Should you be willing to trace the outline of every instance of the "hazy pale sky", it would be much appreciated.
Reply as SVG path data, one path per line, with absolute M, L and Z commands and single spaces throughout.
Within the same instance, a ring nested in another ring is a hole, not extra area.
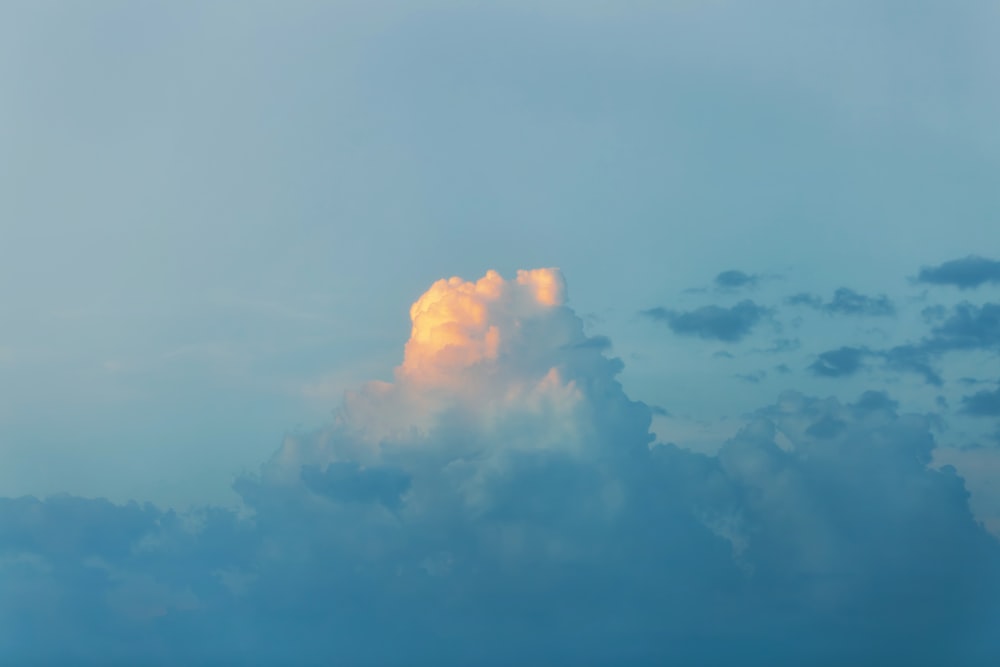
M 961 666 L 989 653 L 986 627 L 1000 628 L 996 599 L 974 600 L 973 589 L 996 593 L 1000 498 L 1000 5 L 990 2 L 428 2 L 5 2 L 0 15 L 0 503 L 0 601 L 0 619 L 20 617 L 20 640 L 0 634 L 0 657 L 52 658 L 28 640 L 38 628 L 23 604 L 56 605 L 70 660 L 86 662 L 108 654 L 178 660 L 166 647 L 209 608 L 226 608 L 227 630 L 183 659 L 212 660 L 271 621 L 254 606 L 283 599 L 276 644 L 295 643 L 347 607 L 298 605 L 311 573 L 289 581 L 284 543 L 348 569 L 377 551 L 386 572 L 414 567 L 447 589 L 414 579 L 397 592 L 372 571 L 356 590 L 374 600 L 361 615 L 365 634 L 389 605 L 461 598 L 451 609 L 492 647 L 505 632 L 524 639 L 535 576 L 554 583 L 537 612 L 555 627 L 605 627 L 608 653 L 568 650 L 553 628 L 537 655 L 569 659 L 636 659 L 708 655 L 693 637 L 714 637 L 721 620 L 760 616 L 729 639 L 744 647 L 789 629 L 788 609 L 806 608 L 802 644 L 787 648 L 797 659 L 840 645 L 848 656 L 882 654 L 925 623 L 948 639 L 933 656 Z M 199 522 L 220 553 L 189 552 L 192 579 L 100 551 L 102 538 L 128 553 L 182 537 L 108 526 L 166 524 Z M 871 580 L 898 570 L 869 619 L 884 619 L 923 581 L 928 608 L 874 636 L 848 627 L 856 645 L 818 631 L 858 606 L 873 611 Z M 643 580 L 672 600 L 681 579 L 658 579 L 655 561 L 587 551 L 594 535 L 692 569 L 692 594 L 728 600 L 687 613 L 640 595 Z M 572 622 L 561 605 L 569 581 L 541 573 L 571 561 L 632 630 L 612 627 L 586 604 Z M 49 552 L 66 511 L 99 537 Z M 690 619 L 664 651 L 638 616 Z M 638 525 L 647 521 L 692 546 L 686 556 L 659 551 Z M 98 629 L 38 592 L 108 609 Z M 193 511 L 257 522 L 253 538 L 226 533 Z M 362 534 L 369 547 L 305 541 L 317 528 Z M 635 445 L 663 476 L 654 480 L 614 457 Z M 346 629 L 347 661 L 393 662 L 400 656 L 354 645 Z M 952 546 L 908 568 L 893 558 L 942 539 Z M 38 568 L 38 587 L 4 595 L 27 564 Z M 447 631 L 403 632 L 420 656 Z M 490 567 L 505 572 L 512 593 L 478 587 Z M 106 589 L 60 573 L 67 564 L 107 578 Z M 429 306 L 425 341 L 409 309 L 419 299 Z M 634 519 L 588 528 L 585 519 L 604 512 Z M 742 593 L 698 589 L 718 574 Z M 299 662 L 324 662 L 328 645 L 297 653 Z M 441 659 L 462 663 L 482 656 L 461 646 Z M 202 588 L 202 573 L 242 603 Z M 805 586 L 780 578 L 793 572 L 825 581 Z M 483 443 L 490 456 L 470 456 L 459 442 Z M 979 579 L 952 581 L 949 566 L 975 573 Z M 516 574 L 536 546 L 533 575 Z M 125 642 L 119 621 L 143 626 Z M 726 565 L 698 564 L 728 550 Z M 947 622 L 932 609 L 958 607 Z

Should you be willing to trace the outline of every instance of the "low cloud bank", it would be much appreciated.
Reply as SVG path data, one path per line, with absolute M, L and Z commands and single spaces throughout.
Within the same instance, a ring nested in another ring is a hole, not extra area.
M 506 280 L 492 271 L 475 283 L 454 278 L 436 283 L 412 306 L 412 334 L 393 383 L 371 383 L 348 395 L 330 425 L 309 435 L 290 436 L 257 475 L 236 481 L 246 512 L 209 508 L 184 515 L 150 506 L 71 497 L 0 499 L 0 656 L 7 662 L 174 664 L 570 664 L 828 664 L 987 665 L 999 650 L 1000 545 L 971 514 L 964 482 L 951 467 L 929 468 L 934 441 L 927 418 L 902 414 L 887 394 L 869 391 L 849 405 L 790 392 L 756 413 L 748 425 L 712 457 L 651 440 L 651 408 L 626 396 L 616 378 L 623 364 L 606 356 L 607 340 L 590 338 L 566 301 L 566 286 L 558 270 L 540 269 Z

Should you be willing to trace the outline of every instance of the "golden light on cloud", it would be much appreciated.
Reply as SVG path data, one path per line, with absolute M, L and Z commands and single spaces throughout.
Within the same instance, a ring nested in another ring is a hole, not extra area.
M 395 370 L 395 382 L 368 382 L 357 391 L 348 391 L 338 412 L 338 424 L 351 430 L 357 440 L 376 445 L 369 454 L 375 456 L 381 441 L 408 442 L 435 429 L 443 415 L 461 414 L 469 443 L 486 433 L 506 432 L 510 424 L 534 423 L 530 442 L 520 440 L 516 432 L 502 438 L 504 449 L 558 448 L 576 450 L 591 440 L 581 435 L 588 427 L 582 427 L 577 413 L 586 398 L 574 378 L 565 372 L 565 351 L 586 338 L 578 318 L 565 306 L 566 286 L 559 269 L 543 268 L 519 272 L 510 280 L 491 270 L 474 282 L 455 277 L 436 281 L 410 306 L 412 327 L 402 362 Z
M 544 268 L 531 270 L 518 270 L 517 275 L 517 283 L 532 289 L 536 299 L 539 303 L 550 306 L 559 306 L 565 302 L 566 290 L 565 282 L 558 269 Z
M 554 267 L 519 271 L 514 281 L 505 280 L 498 272 L 491 270 L 475 282 L 456 277 L 438 280 L 410 308 L 412 326 L 410 338 L 406 345 L 404 361 L 398 372 L 411 381 L 430 384 L 444 384 L 458 370 L 497 358 L 505 337 L 518 328 L 522 318 L 545 309 L 561 306 L 565 300 L 565 282 L 559 270 Z

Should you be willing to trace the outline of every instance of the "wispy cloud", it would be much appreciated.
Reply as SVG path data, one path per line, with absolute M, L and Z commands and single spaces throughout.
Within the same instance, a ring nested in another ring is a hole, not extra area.
M 729 308 L 713 305 L 701 307 L 690 311 L 676 311 L 660 307 L 641 311 L 643 315 L 654 320 L 665 322 L 673 332 L 680 335 L 695 336 L 705 339 L 713 339 L 728 342 L 738 342 L 748 335 L 753 329 L 770 311 L 766 308 L 747 299 Z
M 871 353 L 865 348 L 846 346 L 819 354 L 817 359 L 809 366 L 809 370 L 815 375 L 826 377 L 841 377 L 853 375 L 863 368 L 863 359 Z
M 733 269 L 721 272 L 715 276 L 714 282 L 717 287 L 732 289 L 746 287 L 754 287 L 758 282 L 760 278 L 757 274 L 749 274 L 740 270 Z
M 964 289 L 970 289 L 989 283 L 1000 284 L 1000 261 L 993 260 L 974 255 L 970 255 L 963 258 L 948 261 L 936 266 L 922 268 L 918 273 L 917 282 L 939 285 L 949 285 Z
M 821 297 L 808 293 L 799 293 L 786 298 L 785 302 L 789 305 L 802 305 L 811 307 L 833 315 L 891 316 L 895 314 L 896 310 L 894 303 L 885 295 L 871 296 L 865 295 L 845 287 L 841 287 L 836 290 L 831 300 L 824 303 Z

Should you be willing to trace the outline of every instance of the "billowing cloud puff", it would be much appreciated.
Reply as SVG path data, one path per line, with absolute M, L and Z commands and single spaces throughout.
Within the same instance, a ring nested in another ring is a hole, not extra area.
M 627 400 L 615 378 L 622 364 L 603 355 L 608 340 L 602 337 L 590 338 L 584 334 L 582 322 L 565 304 L 565 282 L 557 269 L 519 270 L 516 279 L 508 281 L 492 270 L 475 283 L 456 278 L 435 282 L 410 308 L 412 327 L 402 364 L 395 370 L 395 383 L 374 382 L 348 394 L 337 416 L 335 431 L 350 438 L 331 438 L 331 442 L 350 441 L 358 446 L 349 453 L 373 462 L 446 429 L 450 433 L 465 432 L 465 447 L 481 446 L 490 452 L 519 449 L 548 449 L 580 453 L 597 445 L 603 430 L 624 428 L 620 423 L 606 424 L 616 416 L 599 412 L 611 397 L 643 433 L 647 427 L 645 406 Z M 509 431 L 500 448 L 493 435 Z
M 481 363 L 496 362 L 502 350 L 509 350 L 521 335 L 518 329 L 526 318 L 536 317 L 550 309 L 562 306 L 565 300 L 565 282 L 557 269 L 538 269 L 518 272 L 516 281 L 506 281 L 494 270 L 475 282 L 468 282 L 458 277 L 438 281 L 414 303 L 410 310 L 412 329 L 399 375 L 415 383 L 426 385 L 447 384 L 467 369 Z
M 606 356 L 607 340 L 586 336 L 582 322 L 566 304 L 565 285 L 556 270 L 542 269 L 507 280 L 492 272 L 475 282 L 452 279 L 435 283 L 412 307 L 413 330 L 393 383 L 372 383 L 347 396 L 332 424 L 314 433 L 289 437 L 256 476 L 242 477 L 235 486 L 246 504 L 242 513 L 212 507 L 185 515 L 152 507 L 67 498 L 0 500 L 0 656 L 11 662 L 73 663 L 214 664 L 488 665 L 528 664 L 987 664 L 997 650 L 1000 547 L 970 513 L 963 481 L 952 469 L 928 466 L 935 443 L 926 417 L 902 414 L 887 395 L 868 391 L 851 405 L 790 392 L 756 414 L 714 457 L 651 441 L 651 408 L 627 398 L 616 378 L 623 364 Z
M 371 383 L 347 395 L 333 425 L 315 437 L 289 438 L 275 458 L 264 467 L 265 481 L 298 483 L 301 465 L 323 467 L 346 461 L 401 470 L 435 461 L 442 466 L 432 484 L 415 482 L 406 495 L 411 506 L 430 501 L 422 494 L 451 486 L 461 492 L 462 502 L 485 504 L 492 493 L 491 479 L 533 456 L 576 462 L 647 449 L 651 412 L 646 405 L 628 400 L 615 377 L 622 367 L 621 362 L 603 355 L 607 339 L 586 337 L 582 322 L 565 304 L 566 285 L 557 269 L 519 271 L 515 280 L 508 281 L 492 270 L 475 283 L 453 278 L 436 282 L 411 307 L 412 327 L 403 362 L 396 370 L 394 383 Z M 606 473 L 607 494 L 614 496 L 622 483 Z

